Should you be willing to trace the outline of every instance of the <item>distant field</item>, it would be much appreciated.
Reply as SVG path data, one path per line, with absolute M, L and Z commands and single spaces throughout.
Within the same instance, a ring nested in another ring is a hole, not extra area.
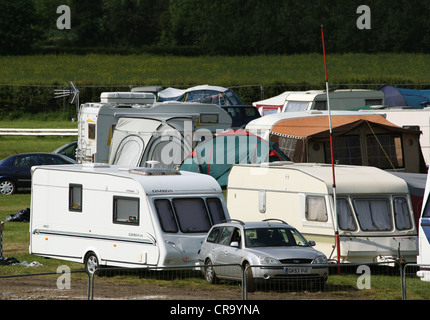
M 0 84 L 35 84 L 39 85 L 64 84 L 70 81 L 83 85 L 116 85 L 120 84 L 147 85 L 164 85 L 214 84 L 228 86 L 258 84 L 320 84 L 325 82 L 323 59 L 323 54 L 238 56 L 210 56 L 188 57 L 143 55 L 54 55 L 32 56 L 0 56 Z M 406 83 L 421 84 L 430 84 L 430 54 L 337 54 L 327 56 L 329 82 L 334 83 L 351 83 L 356 84 L 377 83 L 402 84 Z

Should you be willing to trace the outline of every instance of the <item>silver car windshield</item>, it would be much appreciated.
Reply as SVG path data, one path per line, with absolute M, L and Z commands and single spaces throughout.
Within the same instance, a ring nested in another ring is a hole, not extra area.
M 256 247 L 263 247 L 286 246 L 301 246 L 305 247 L 310 246 L 306 240 L 297 230 L 288 228 L 254 228 L 252 229 L 245 229 L 245 246 L 249 248 Z

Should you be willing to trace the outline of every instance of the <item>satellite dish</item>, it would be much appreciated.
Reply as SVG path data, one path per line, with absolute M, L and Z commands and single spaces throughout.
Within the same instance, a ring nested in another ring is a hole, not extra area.
M 72 81 L 69 82 L 70 88 L 71 89 L 63 89 L 65 90 L 60 89 L 56 89 L 54 92 L 54 97 L 57 98 L 70 97 L 69 101 L 70 105 L 76 103 L 77 111 L 79 107 L 79 90 L 76 86 Z

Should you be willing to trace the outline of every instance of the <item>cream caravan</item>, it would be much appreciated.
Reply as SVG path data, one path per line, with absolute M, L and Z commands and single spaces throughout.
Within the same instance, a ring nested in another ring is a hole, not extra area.
M 287 91 L 275 97 L 253 103 L 253 105 L 257 107 L 262 115 L 265 115 L 265 112 L 269 111 L 269 113 L 276 112 L 289 112 L 311 110 L 327 110 L 327 95 L 325 90 L 310 90 L 308 91 Z M 329 91 L 330 110 L 349 110 L 370 105 L 383 105 L 385 102 L 384 92 L 377 90 L 343 89 L 338 90 Z
M 388 172 L 372 167 L 339 165 L 335 167 L 337 215 L 334 214 L 332 165 L 304 163 L 299 164 L 289 163 L 255 165 L 234 165 L 229 176 L 227 192 L 227 205 L 231 218 L 239 219 L 243 221 L 256 221 L 270 218 L 281 219 L 294 226 L 309 239 L 316 241 L 316 249 L 323 252 L 331 259 L 346 263 L 368 263 L 401 259 L 411 262 L 415 262 L 418 251 L 416 226 L 414 222 L 410 196 L 406 182 Z M 338 231 L 341 246 L 335 248 L 336 231 Z M 338 260 L 337 248 L 341 252 Z
M 155 95 L 151 93 L 139 92 L 105 92 L 101 94 L 101 101 L 94 103 L 85 103 L 80 106 L 78 118 L 78 138 L 77 161 L 83 163 L 91 162 L 98 163 L 108 163 L 112 136 L 116 125 L 118 121 L 121 117 L 142 117 L 149 116 L 178 114 L 197 117 L 196 128 L 204 128 L 213 131 L 227 129 L 231 127 L 232 120 L 228 113 L 217 105 L 209 104 L 173 102 L 155 102 Z
M 89 272 L 100 266 L 132 267 L 194 265 L 198 260 L 198 251 L 207 232 L 213 224 L 229 218 L 221 188 L 211 176 L 173 170 L 123 167 L 89 163 L 83 165 L 49 166 L 33 167 L 32 186 L 29 253 L 36 255 L 84 263 Z

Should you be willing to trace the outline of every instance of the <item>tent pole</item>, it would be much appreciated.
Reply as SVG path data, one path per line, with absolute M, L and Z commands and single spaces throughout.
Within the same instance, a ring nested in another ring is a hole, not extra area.
M 327 101 L 327 106 L 329 123 L 330 143 L 331 160 L 332 170 L 333 186 L 332 184 L 333 194 L 333 208 L 334 214 L 335 232 L 337 259 L 337 263 L 340 263 L 340 243 L 338 227 L 337 210 L 336 182 L 335 179 L 335 170 L 333 150 L 333 139 L 331 117 L 331 113 L 329 95 L 329 88 L 327 68 L 325 46 L 323 25 L 322 20 L 321 7 L 320 5 L 321 27 L 321 32 L 323 52 L 324 63 L 325 77 L 325 81 Z M 338 273 L 340 271 L 338 268 Z

